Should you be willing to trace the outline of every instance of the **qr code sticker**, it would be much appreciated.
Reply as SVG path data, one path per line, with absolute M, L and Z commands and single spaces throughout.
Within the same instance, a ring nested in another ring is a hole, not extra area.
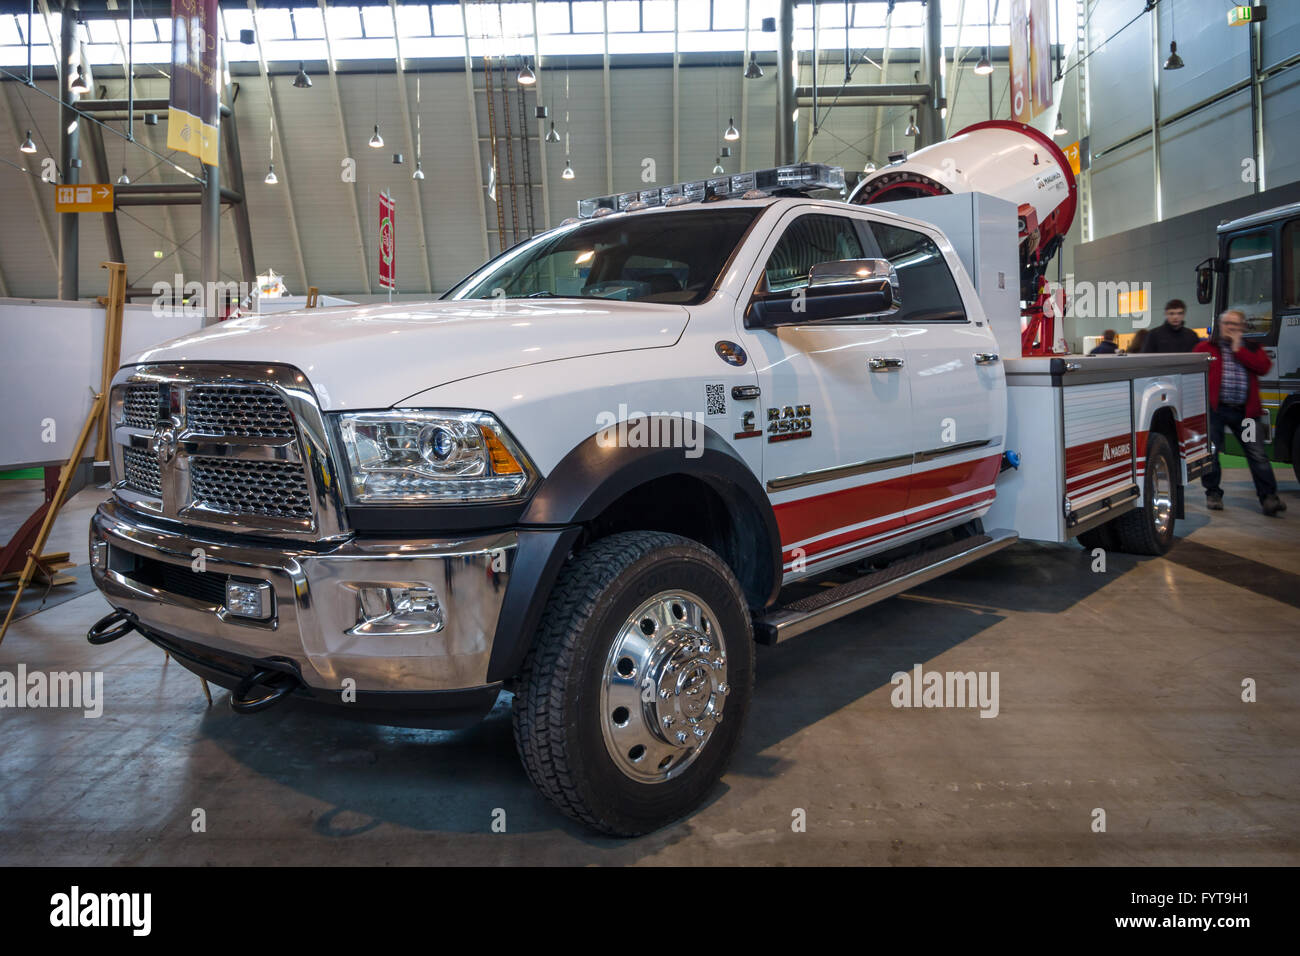
M 724 384 L 705 384 L 706 396 L 706 415 L 710 417 L 725 416 L 726 406 Z

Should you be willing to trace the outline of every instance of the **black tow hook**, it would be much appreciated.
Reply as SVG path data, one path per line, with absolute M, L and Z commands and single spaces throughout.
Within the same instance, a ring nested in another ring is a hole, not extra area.
M 136 628 L 136 623 L 125 611 L 115 610 L 99 620 L 87 631 L 86 638 L 89 644 L 98 646 L 110 643 L 128 634 Z
M 268 709 L 290 694 L 301 683 L 293 674 L 280 670 L 265 668 L 255 671 L 242 679 L 231 692 L 230 705 L 233 711 L 240 714 L 252 714 Z M 250 696 L 255 686 L 267 687 L 268 692 L 258 697 Z

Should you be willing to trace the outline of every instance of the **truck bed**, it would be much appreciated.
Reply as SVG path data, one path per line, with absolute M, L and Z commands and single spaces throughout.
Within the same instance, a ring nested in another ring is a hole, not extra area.
M 1072 355 L 1005 359 L 1008 390 L 1008 422 L 1005 448 L 1019 456 L 1021 466 L 999 478 L 997 499 L 984 521 L 988 526 L 1014 528 L 1023 538 L 1063 542 L 1144 502 L 1147 438 L 1154 430 L 1166 436 L 1177 456 L 1183 484 L 1203 473 L 1210 460 L 1206 398 L 1207 357 L 1201 353 L 1104 356 Z

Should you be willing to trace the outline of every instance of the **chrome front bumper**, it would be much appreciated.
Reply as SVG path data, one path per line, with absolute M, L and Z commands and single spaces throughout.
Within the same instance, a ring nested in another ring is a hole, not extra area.
M 92 577 L 111 605 L 128 613 L 148 633 L 181 641 L 232 659 L 290 661 L 313 698 L 328 700 L 350 688 L 362 694 L 488 689 L 487 672 L 500 611 L 518 543 L 516 532 L 503 532 L 471 539 L 409 540 L 354 539 L 316 551 L 293 541 L 276 548 L 251 539 L 205 538 L 146 519 L 110 500 L 101 505 L 91 522 Z M 432 586 L 443 611 L 444 625 L 433 633 L 368 635 L 349 633 L 359 623 L 358 586 Z M 232 617 L 215 597 L 225 577 L 268 582 L 273 590 L 272 613 L 265 622 Z M 189 594 L 157 586 L 159 580 L 179 582 Z M 194 570 L 201 551 L 204 568 Z

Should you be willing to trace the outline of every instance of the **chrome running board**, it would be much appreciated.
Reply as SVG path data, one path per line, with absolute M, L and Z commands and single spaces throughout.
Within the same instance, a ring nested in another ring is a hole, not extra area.
M 888 567 L 786 605 L 773 608 L 755 620 L 755 638 L 761 644 L 776 644 L 848 615 L 968 564 L 1014 543 L 1019 539 L 1018 532 L 999 529 L 942 546 L 896 562 Z

